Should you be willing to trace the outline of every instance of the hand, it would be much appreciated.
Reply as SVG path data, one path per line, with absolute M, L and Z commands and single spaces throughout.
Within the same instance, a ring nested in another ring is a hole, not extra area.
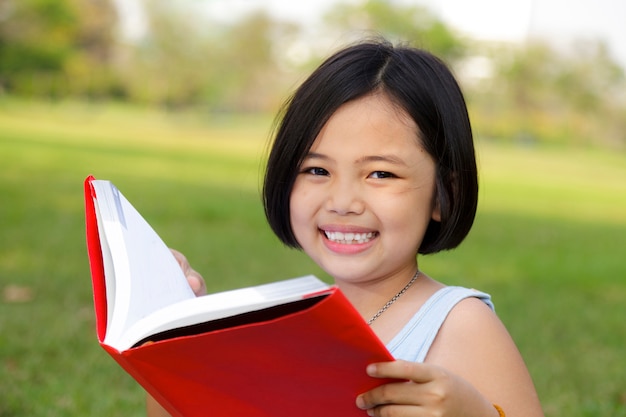
M 178 251 L 173 249 L 170 249 L 174 256 L 178 262 L 188 282 L 197 297 L 198 296 L 205 295 L 207 291 L 206 290 L 206 286 L 203 277 L 196 271 L 191 267 L 188 261 L 184 255 Z
M 356 403 L 359 408 L 367 411 L 369 416 L 383 417 L 388 416 L 400 416 L 404 417 L 415 416 L 423 417 L 428 416 L 450 417 L 465 416 L 498 416 L 497 412 L 489 402 L 467 381 L 440 367 L 422 363 L 415 363 L 398 360 L 390 362 L 372 364 L 367 367 L 367 374 L 376 378 L 389 378 L 403 380 L 407 382 L 394 382 L 382 385 L 358 396 Z

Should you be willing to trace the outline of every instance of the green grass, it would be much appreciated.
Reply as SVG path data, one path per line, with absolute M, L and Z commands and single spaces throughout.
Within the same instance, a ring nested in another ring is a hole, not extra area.
M 259 197 L 260 162 L 271 121 L 269 117 L 170 114 L 115 106 L 27 103 L 0 100 L 0 298 L 0 416 L 144 416 L 142 391 L 96 343 L 91 291 L 84 239 L 82 181 L 89 174 L 112 180 L 153 225 L 168 244 L 183 251 L 205 276 L 210 292 L 312 272 L 326 278 L 303 254 L 282 248 L 266 226 Z M 480 143 L 481 201 L 475 228 L 458 250 L 422 258 L 422 269 L 445 282 L 480 288 L 494 295 L 498 313 L 509 328 L 529 366 L 548 416 L 626 416 L 626 335 L 623 325 L 626 301 L 626 155 L 593 150 L 557 148 L 522 148 Z M 10 289 L 17 287 L 27 290 L 24 299 L 10 299 Z

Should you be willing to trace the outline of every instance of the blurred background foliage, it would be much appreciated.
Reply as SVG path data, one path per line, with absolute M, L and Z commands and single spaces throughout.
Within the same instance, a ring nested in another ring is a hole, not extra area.
M 539 142 L 600 146 L 623 150 L 626 146 L 626 84 L 623 69 L 613 60 L 602 42 L 593 40 L 578 42 L 574 52 L 565 53 L 540 40 L 518 44 L 478 41 L 461 36 L 424 7 L 400 5 L 384 0 L 338 3 L 328 11 L 315 33 L 295 22 L 279 20 L 259 9 L 227 22 L 215 19 L 202 9 L 202 0 L 143 0 L 147 31 L 138 37 L 124 36 L 120 29 L 121 16 L 113 0 L 0 0 L 0 95 L 57 100 L 122 101 L 171 109 L 196 108 L 210 112 L 273 112 L 302 77 L 324 57 L 343 44 L 363 37 L 381 34 L 394 41 L 406 41 L 429 50 L 445 59 L 457 74 L 466 93 L 476 132 L 479 137 L 502 141 Z

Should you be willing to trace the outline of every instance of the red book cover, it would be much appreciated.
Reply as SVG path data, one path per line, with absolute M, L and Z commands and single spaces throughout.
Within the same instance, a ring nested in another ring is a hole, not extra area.
M 97 336 L 102 347 L 147 391 L 174 416 L 265 417 L 324 416 L 361 417 L 367 414 L 355 406 L 356 395 L 388 381 L 366 376 L 365 369 L 368 363 L 394 360 L 392 356 L 337 287 L 331 287 L 321 295 L 313 294 L 298 301 L 168 331 L 161 334 L 151 342 L 120 350 L 104 342 L 107 328 L 107 299 L 105 270 L 95 204 L 98 198 L 91 184 L 93 177 L 85 179 L 86 234 L 96 317 Z

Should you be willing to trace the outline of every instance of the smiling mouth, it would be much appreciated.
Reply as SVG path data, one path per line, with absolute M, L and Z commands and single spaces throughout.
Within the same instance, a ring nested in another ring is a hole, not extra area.
M 376 232 L 359 233 L 345 232 L 339 232 L 323 231 L 323 232 L 327 239 L 333 242 L 337 243 L 350 245 L 353 244 L 361 244 L 366 243 L 374 238 L 379 234 Z

